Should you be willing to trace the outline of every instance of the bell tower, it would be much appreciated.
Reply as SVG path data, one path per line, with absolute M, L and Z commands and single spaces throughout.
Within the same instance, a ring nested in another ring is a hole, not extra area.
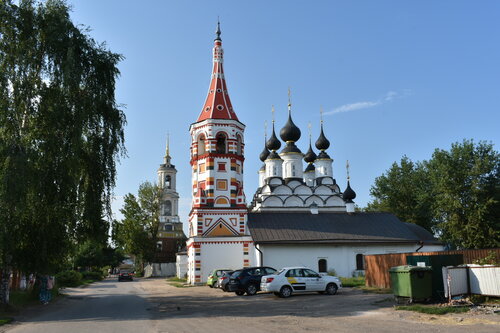
M 247 218 L 246 200 L 243 188 L 244 140 L 245 125 L 240 122 L 234 110 L 229 96 L 223 68 L 223 53 L 220 26 L 218 22 L 213 50 L 213 68 L 207 97 L 197 121 L 190 126 L 191 146 L 190 162 L 192 170 L 192 207 L 189 217 L 188 266 L 188 278 L 191 284 L 204 282 L 210 270 L 220 267 L 236 268 L 249 265 L 251 261 L 248 248 L 251 238 L 246 226 Z

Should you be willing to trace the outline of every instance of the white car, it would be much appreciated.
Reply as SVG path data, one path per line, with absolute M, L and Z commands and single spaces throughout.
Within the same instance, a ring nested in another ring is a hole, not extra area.
M 326 293 L 330 295 L 336 294 L 338 290 L 342 288 L 342 284 L 338 277 L 330 276 L 322 276 L 316 272 L 306 267 L 288 267 L 282 269 L 275 274 L 262 277 L 260 287 L 263 292 L 272 292 L 277 296 L 285 298 L 290 296 L 295 292 L 309 292 L 313 291 L 321 293 Z

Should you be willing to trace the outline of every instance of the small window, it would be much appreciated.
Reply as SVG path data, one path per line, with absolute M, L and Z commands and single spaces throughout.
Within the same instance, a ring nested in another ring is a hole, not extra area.
M 200 163 L 199 166 L 199 173 L 202 173 L 206 171 L 205 164 L 206 163 Z
M 173 230 L 173 226 L 171 225 L 165 225 L 165 231 L 172 231 Z
M 162 251 L 162 241 L 158 241 L 156 245 L 157 251 Z
M 205 139 L 204 135 L 200 135 L 197 141 L 197 156 L 205 154 L 206 150 L 205 145 Z
M 327 260 L 325 259 L 319 259 L 318 262 L 318 271 L 321 273 L 326 273 L 327 271 Z
M 220 112 L 221 111 L 224 109 L 224 106 L 219 104 L 218 106 L 217 104 L 217 108 Z
M 164 208 L 163 215 L 170 216 L 172 215 L 172 202 L 168 200 L 167 199 L 164 203 Z
M 171 187 L 171 177 L 170 175 L 166 175 L 165 178 L 165 187 L 168 189 L 172 188 Z
M 236 154 L 238 155 L 242 155 L 242 139 L 240 135 L 237 135 L 237 141 Z
M 364 258 L 363 254 L 357 254 L 356 257 L 356 269 L 359 270 L 364 270 Z
M 218 163 L 218 171 L 226 171 L 226 163 Z
M 221 133 L 219 133 L 216 138 L 216 153 L 221 154 L 226 154 L 227 150 L 226 143 L 226 138 L 225 134 Z

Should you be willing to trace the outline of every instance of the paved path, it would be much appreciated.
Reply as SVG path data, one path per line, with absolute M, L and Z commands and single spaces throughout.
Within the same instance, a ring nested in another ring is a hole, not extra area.
M 25 317 L 6 331 L 10 333 L 38 333 L 42 332 L 53 333 L 68 333 L 91 332 L 95 333 L 108 332 L 118 332 L 122 333 L 131 332 L 137 333 L 142 332 L 152 332 L 147 299 L 145 292 L 141 287 L 141 283 L 137 281 L 129 282 L 130 281 L 119 282 L 115 279 L 110 279 L 92 284 L 84 288 L 67 289 L 65 293 L 69 294 L 63 299 L 48 305 L 41 310 L 39 315 Z

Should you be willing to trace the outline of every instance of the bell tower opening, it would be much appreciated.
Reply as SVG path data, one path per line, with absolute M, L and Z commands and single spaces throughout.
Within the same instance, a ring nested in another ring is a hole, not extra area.
M 216 153 L 221 154 L 226 154 L 227 152 L 227 144 L 226 135 L 223 133 L 218 133 L 216 137 Z

